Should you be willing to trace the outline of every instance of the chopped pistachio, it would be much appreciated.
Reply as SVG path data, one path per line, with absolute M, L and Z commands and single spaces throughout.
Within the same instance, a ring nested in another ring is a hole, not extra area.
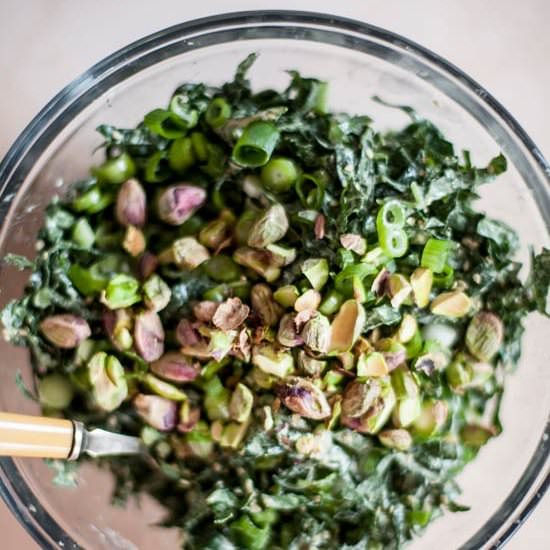
M 418 324 L 416 320 L 413 316 L 409 314 L 405 314 L 402 319 L 401 323 L 396 334 L 396 337 L 399 342 L 403 344 L 407 343 L 412 340 L 414 336 L 418 329 Z
M 265 373 L 274 375 L 280 378 L 284 378 L 294 370 L 294 360 L 292 354 L 283 350 L 277 348 L 271 344 L 267 343 L 263 343 L 254 346 L 252 350 L 252 364 L 256 366 Z
M 417 306 L 423 308 L 427 306 L 429 302 L 429 299 L 433 283 L 433 275 L 431 269 L 423 267 L 420 267 L 415 269 L 410 278 L 410 284 L 412 289 L 414 300 Z
M 343 395 L 342 406 L 342 412 L 345 416 L 354 418 L 361 416 L 374 406 L 381 394 L 382 386 L 379 380 L 371 379 L 364 381 L 355 380 L 349 383 L 346 387 Z
M 393 429 L 380 432 L 378 435 L 380 442 L 386 447 L 400 451 L 405 451 L 409 450 L 413 442 L 410 433 L 404 429 Z
M 249 422 L 245 422 L 241 423 L 231 422 L 225 426 L 221 437 L 218 443 L 223 447 L 227 447 L 235 449 L 239 447 L 243 440 L 249 427 Z
M 298 289 L 293 285 L 284 285 L 286 286 L 279 287 L 273 294 L 275 301 L 285 308 L 289 308 L 294 307 L 294 305 L 299 296 Z
M 184 237 L 174 241 L 172 246 L 173 260 L 178 267 L 189 270 L 193 270 L 211 257 L 208 250 L 193 237 Z
M 176 427 L 178 419 L 178 404 L 174 401 L 155 395 L 138 394 L 133 401 L 134 408 L 139 416 L 148 424 L 152 427 L 162 432 L 172 430 Z
M 151 374 L 146 374 L 143 380 L 144 384 L 154 393 L 162 397 L 175 401 L 184 401 L 188 399 L 186 394 L 181 390 L 175 386 L 158 378 Z
M 274 300 L 271 288 L 267 284 L 262 283 L 252 286 L 250 298 L 253 310 L 260 318 L 264 326 L 272 327 L 276 325 L 281 317 L 283 312 L 279 304 Z
M 448 406 L 446 402 L 441 400 L 429 400 L 422 402 L 421 411 L 418 417 L 413 421 L 412 426 L 414 434 L 425 439 L 431 437 L 439 431 L 443 427 L 447 420 L 448 414 Z
M 432 313 L 452 318 L 459 318 L 465 316 L 470 311 L 471 305 L 471 300 L 464 292 L 456 290 L 455 291 L 445 292 L 437 296 L 430 304 L 430 309 Z
M 362 377 L 368 376 L 371 377 L 378 377 L 387 375 L 389 373 L 389 369 L 383 354 L 378 352 L 374 352 L 366 354 L 361 354 L 358 359 L 356 368 L 357 376 Z
M 212 250 L 217 250 L 220 246 L 228 237 L 230 226 L 224 219 L 217 219 L 210 222 L 200 231 L 198 239 L 201 244 Z
M 181 225 L 191 217 L 197 209 L 201 207 L 204 203 L 207 197 L 206 191 L 199 187 L 186 184 L 178 184 L 167 188 L 160 193 L 157 199 L 157 213 L 160 219 L 164 222 L 171 225 Z
M 502 344 L 504 333 L 503 323 L 497 315 L 491 312 L 483 311 L 477 313 L 471 320 L 466 331 L 465 340 L 468 350 L 477 358 L 482 361 L 490 362 L 499 350 Z
M 289 227 L 288 220 L 284 206 L 280 204 L 274 204 L 264 213 L 260 217 L 256 219 L 250 230 L 248 241 L 248 246 L 255 248 L 264 248 L 268 245 L 276 242 L 283 238 Z
M 213 316 L 212 321 L 215 326 L 223 330 L 231 330 L 239 328 L 242 325 L 249 315 L 250 309 L 247 305 L 243 304 L 240 298 L 229 298 L 218 306 Z
M 145 305 L 150 309 L 156 312 L 160 311 L 166 307 L 170 301 L 171 297 L 171 291 L 169 287 L 160 276 L 153 274 L 145 281 L 142 288 L 143 290 Z
M 104 411 L 112 411 L 119 407 L 128 394 L 128 388 L 123 367 L 116 357 L 108 355 L 104 352 L 96 352 L 89 361 L 87 365 L 87 375 L 91 390 L 91 394 L 94 405 Z
M 277 334 L 277 340 L 282 346 L 289 347 L 294 347 L 302 345 L 304 341 L 298 332 L 295 320 L 296 314 L 290 313 L 284 315 L 281 319 Z
M 309 289 L 296 299 L 294 304 L 294 308 L 297 312 L 301 312 L 307 310 L 317 310 L 320 304 L 321 300 L 321 295 L 317 290 L 313 289 Z
M 145 361 L 154 361 L 160 358 L 164 351 L 164 343 L 165 335 L 161 320 L 157 313 L 151 310 L 147 310 L 137 314 L 134 323 L 134 342 L 138 353 L 142 356 Z
M 205 300 L 198 303 L 193 306 L 193 312 L 198 321 L 205 322 L 207 323 L 212 321 L 214 315 L 220 303 L 209 300 Z
M 388 281 L 388 288 L 392 307 L 399 308 L 408 298 L 412 291 L 412 287 L 404 276 L 399 274 L 391 274 Z
M 250 389 L 246 385 L 239 383 L 233 392 L 229 406 L 229 412 L 231 419 L 232 419 L 238 422 L 244 422 L 248 420 L 251 413 L 254 400 L 254 397 Z
M 489 439 L 495 435 L 494 430 L 478 425 L 469 424 L 463 427 L 460 433 L 462 441 L 466 444 L 477 448 L 483 446 Z
M 320 431 L 320 432 L 304 434 L 297 439 L 295 443 L 296 451 L 300 454 L 306 456 L 321 457 L 327 452 L 331 444 L 331 440 L 329 432 L 325 430 Z
M 452 390 L 460 394 L 469 386 L 473 379 L 473 368 L 471 363 L 464 354 L 460 353 L 456 355 L 451 364 L 447 367 L 445 372 L 448 383 Z
M 339 241 L 343 248 L 350 250 L 361 256 L 365 255 L 367 248 L 367 242 L 365 238 L 358 234 L 348 233 L 340 236 Z
M 179 352 L 168 352 L 157 360 L 152 362 L 150 366 L 152 372 L 158 376 L 169 381 L 179 383 L 190 382 L 196 379 L 200 373 L 200 366 L 189 358 Z
M 136 227 L 132 225 L 128 225 L 126 229 L 125 235 L 122 244 L 123 249 L 127 251 L 131 256 L 136 257 L 143 253 L 145 249 L 146 245 L 145 237 L 142 231 Z
M 280 267 L 274 255 L 270 252 L 266 250 L 258 250 L 248 247 L 241 247 L 234 251 L 233 257 L 234 261 L 240 265 L 248 267 L 263 277 L 268 282 L 273 282 L 278 279 L 281 273 Z
M 43 335 L 56 347 L 66 349 L 76 348 L 80 343 L 88 338 L 91 334 L 91 330 L 86 320 L 71 314 L 59 314 L 47 317 L 40 322 L 40 329 Z
M 347 300 L 341 307 L 338 313 L 332 322 L 331 329 L 331 342 L 329 348 L 329 352 L 342 352 L 347 351 L 352 348 L 362 332 L 365 323 L 366 315 L 363 306 L 355 300 Z
M 209 330 L 208 333 L 209 338 L 208 349 L 209 355 L 217 361 L 221 360 L 231 351 L 233 344 L 239 333 L 235 330 L 223 329 L 221 330 Z
M 320 291 L 328 280 L 329 274 L 329 266 L 328 261 L 324 258 L 311 258 L 304 261 L 301 266 L 301 270 L 303 274 L 308 280 L 312 286 L 316 291 Z
M 303 417 L 318 420 L 325 419 L 331 415 L 331 408 L 323 392 L 314 384 L 308 380 L 298 377 L 287 377 L 278 388 L 278 393 L 283 404 L 293 412 Z
M 331 340 L 331 329 L 329 319 L 318 312 L 313 318 L 306 322 L 301 332 L 301 336 L 306 347 L 313 352 L 326 353 L 329 348 Z
M 117 195 L 115 214 L 117 220 L 121 225 L 126 226 L 130 225 L 140 227 L 144 225 L 146 221 L 146 203 L 147 201 L 145 192 L 141 184 L 135 179 L 130 179 L 122 184 Z
M 327 365 L 326 361 L 316 359 L 308 355 L 305 350 L 301 350 L 298 352 L 297 359 L 298 367 L 302 373 L 309 377 L 315 378 L 320 376 Z
M 272 254 L 274 258 L 274 262 L 279 266 L 285 266 L 289 265 L 294 262 L 297 256 L 297 250 L 294 248 L 290 248 L 277 244 L 271 244 L 266 246 L 266 249 Z
M 379 297 L 383 296 L 386 292 L 390 277 L 390 273 L 384 266 L 378 273 L 374 279 L 371 285 L 371 290 L 375 295 Z
M 371 397 L 365 397 L 366 401 L 371 404 L 361 416 L 350 416 L 344 412 L 345 399 L 345 393 L 342 403 L 342 411 L 341 424 L 361 433 L 375 434 L 379 432 L 389 419 L 396 403 L 395 393 L 391 383 L 389 377 L 381 377 L 374 379 L 369 379 L 367 384 L 372 385 L 371 393 Z M 359 406 L 362 402 L 358 400 L 358 407 L 355 411 L 360 410 Z

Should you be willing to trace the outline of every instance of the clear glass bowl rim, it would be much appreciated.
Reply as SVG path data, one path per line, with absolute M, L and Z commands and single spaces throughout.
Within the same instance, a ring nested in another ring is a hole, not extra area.
M 79 97 L 86 95 L 90 103 L 95 97 L 89 97 L 95 81 L 104 79 L 116 69 L 121 69 L 132 59 L 151 53 L 159 52 L 170 43 L 210 32 L 272 25 L 278 28 L 313 28 L 319 31 L 335 33 L 344 36 L 348 33 L 376 40 L 416 56 L 457 81 L 476 96 L 485 106 L 524 146 L 530 159 L 537 165 L 548 187 L 538 184 L 535 190 L 546 226 L 550 228 L 550 166 L 536 145 L 517 121 L 491 94 L 456 66 L 421 45 L 388 30 L 363 22 L 330 14 L 285 10 L 255 10 L 227 13 L 193 20 L 172 26 L 140 39 L 106 57 L 70 83 L 48 102 L 21 133 L 8 151 L 0 164 L 0 182 L 7 182 L 0 190 L 0 195 L 17 191 L 23 180 L 19 175 L 28 172 L 29 167 L 23 162 L 26 158 L 40 155 L 53 140 L 59 128 L 64 126 L 72 109 L 79 113 Z M 490 541 L 492 549 L 503 546 L 524 522 L 542 498 L 550 485 L 550 469 L 548 465 L 550 454 L 550 414 L 545 432 L 526 470 L 506 500 L 487 522 L 462 548 L 480 548 Z M 3 457 L 0 461 L 0 494 L 12 512 L 41 548 L 51 549 L 58 547 L 53 541 L 62 542 L 65 548 L 78 548 L 76 542 L 62 529 L 41 504 L 24 481 L 12 459 Z M 1 201 L 0 206 L 0 229 L 11 206 L 11 201 Z M 539 485 L 526 501 L 522 501 L 542 473 Z M 492 540 L 498 531 L 502 531 L 496 540 Z M 102 87 L 98 95 L 106 91 Z

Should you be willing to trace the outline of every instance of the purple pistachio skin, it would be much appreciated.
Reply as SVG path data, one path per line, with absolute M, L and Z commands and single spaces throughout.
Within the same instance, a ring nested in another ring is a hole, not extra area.
M 201 341 L 201 337 L 197 330 L 195 329 L 190 321 L 186 319 L 182 319 L 178 324 L 176 328 L 176 338 L 181 345 L 185 347 L 188 346 L 193 346 L 197 344 Z
M 177 226 L 182 224 L 193 215 L 194 212 L 204 204 L 207 196 L 205 190 L 196 186 L 183 184 L 168 187 L 159 195 L 157 205 L 157 213 L 159 218 L 164 222 L 168 224 Z
M 178 352 L 168 352 L 159 359 L 153 362 L 150 366 L 152 372 L 163 379 L 178 383 L 184 383 L 193 381 L 199 376 L 201 369 L 199 363 L 194 363 L 184 355 Z
M 137 268 L 139 277 L 143 281 L 147 279 L 155 272 L 158 267 L 159 263 L 157 256 L 151 252 L 145 251 L 138 260 L 138 264 Z
M 48 317 L 41 321 L 40 325 L 40 329 L 46 339 L 56 347 L 66 349 L 76 348 L 80 343 L 91 335 L 91 331 L 90 327 L 85 319 L 69 314 L 59 314 Z
M 178 422 L 178 404 L 165 398 L 159 396 L 153 395 L 137 394 L 133 401 L 134 408 L 138 414 L 147 424 L 160 431 L 170 431 L 174 429 Z
M 146 195 L 144 190 L 140 183 L 134 179 L 130 179 L 123 183 L 118 193 L 115 209 L 116 220 L 125 227 L 130 225 L 140 227 L 146 224 L 147 202 Z
M 183 433 L 187 433 L 193 430 L 196 425 L 200 419 L 200 409 L 197 407 L 191 409 L 188 414 L 186 419 L 182 419 L 180 413 L 180 419 L 178 424 L 176 428 L 178 432 Z
M 164 352 L 164 345 L 165 333 L 160 318 L 156 312 L 149 310 L 140 313 L 135 317 L 134 326 L 134 343 L 138 352 L 144 360 L 150 362 L 158 360 Z
M 329 417 L 331 414 L 331 408 L 326 398 L 321 390 L 311 382 L 305 379 L 297 377 L 288 377 L 278 388 L 278 395 L 285 406 L 295 413 L 303 417 L 319 420 Z

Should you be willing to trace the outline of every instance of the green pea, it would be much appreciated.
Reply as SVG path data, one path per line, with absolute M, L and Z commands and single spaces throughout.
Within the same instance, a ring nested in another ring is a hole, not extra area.
M 207 275 L 212 279 L 218 282 L 229 282 L 237 280 L 241 276 L 241 271 L 238 265 L 234 262 L 232 258 L 226 255 L 220 254 L 216 256 L 214 256 L 205 262 L 204 269 Z
M 205 115 L 205 119 L 208 125 L 214 128 L 217 128 L 221 126 L 230 118 L 232 109 L 231 107 L 224 98 L 219 97 L 213 99 L 208 106 Z
M 337 312 L 344 300 L 344 296 L 340 293 L 334 289 L 330 289 L 325 295 L 320 305 L 319 310 L 323 315 L 331 315 Z
M 208 141 L 205 135 L 199 132 L 193 132 L 191 135 L 191 139 L 194 153 L 196 157 L 200 162 L 204 162 L 208 160 L 209 153 L 208 146 Z
M 72 400 L 74 395 L 74 390 L 69 380 L 60 374 L 51 374 L 39 380 L 38 385 L 38 392 L 40 403 L 45 407 L 58 410 L 66 408 Z
M 109 206 L 114 200 L 114 194 L 100 190 L 99 186 L 94 186 L 73 200 L 72 207 L 78 212 L 86 212 L 92 214 L 97 213 Z
M 159 151 L 152 154 L 146 161 L 144 167 L 144 181 L 151 183 L 156 183 L 164 181 L 171 176 L 169 164 L 166 153 L 165 151 Z
M 95 233 L 90 224 L 86 218 L 80 218 L 73 227 L 72 233 L 71 237 L 74 242 L 83 248 L 89 249 L 93 246 L 95 239 Z
M 276 193 L 280 193 L 288 191 L 293 187 L 297 180 L 299 175 L 299 169 L 293 160 L 282 157 L 274 157 L 261 169 L 261 179 L 264 187 L 268 190 Z
M 192 140 L 190 137 L 184 137 L 177 139 L 171 144 L 168 155 L 168 163 L 173 170 L 179 173 L 183 173 L 195 163 L 195 157 Z

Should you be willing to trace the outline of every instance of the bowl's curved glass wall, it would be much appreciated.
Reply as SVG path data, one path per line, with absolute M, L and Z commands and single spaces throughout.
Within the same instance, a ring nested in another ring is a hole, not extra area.
M 380 127 L 399 127 L 408 121 L 403 113 L 371 101 L 375 93 L 390 103 L 413 106 L 421 115 L 434 120 L 459 147 L 469 148 L 475 162 L 483 163 L 502 150 L 509 159 L 510 170 L 483 193 L 482 206 L 490 213 L 518 229 L 522 242 L 548 246 L 550 202 L 548 176 L 534 146 L 481 89 L 477 89 L 468 79 L 433 56 L 393 35 L 366 26 L 317 16 L 272 15 L 238 15 L 177 27 L 135 44 L 101 64 L 70 87 L 47 108 L 9 154 L 0 170 L 0 257 L 9 252 L 33 256 L 43 207 L 71 182 L 87 175 L 101 137 L 94 130 L 100 122 L 133 127 L 147 111 L 166 102 L 176 85 L 186 81 L 203 81 L 215 85 L 231 78 L 237 63 L 253 50 L 261 55 L 249 74 L 255 87 L 284 87 L 289 68 L 330 81 L 330 108 L 337 110 L 369 113 Z M 489 541 L 493 543 L 514 527 L 519 512 L 529 504 L 548 472 L 548 445 L 544 436 L 550 408 L 550 350 L 540 343 L 550 327 L 542 318 L 533 316 L 527 324 L 523 358 L 518 373 L 510 378 L 503 406 L 504 434 L 481 451 L 479 459 L 462 474 L 463 502 L 471 506 L 469 513 L 449 514 L 436 522 L 413 548 L 426 548 L 444 541 L 447 548 L 476 547 Z M 91 549 L 154 548 L 158 550 L 178 547 L 177 533 L 152 526 L 163 512 L 146 499 L 120 510 L 109 506 L 110 477 L 88 464 L 82 469 L 77 489 L 60 489 L 51 485 L 52 472 L 39 460 L 3 460 L 1 477 L 8 501 L 44 547 L 83 547 Z M 0 409 L 28 413 L 38 413 L 37 405 L 20 397 L 13 379 L 18 369 L 29 383 L 30 369 L 27 353 L 0 341 Z M 22 293 L 26 278 L 12 268 L 0 264 L 0 307 Z M 524 248 L 521 259 L 529 258 Z

